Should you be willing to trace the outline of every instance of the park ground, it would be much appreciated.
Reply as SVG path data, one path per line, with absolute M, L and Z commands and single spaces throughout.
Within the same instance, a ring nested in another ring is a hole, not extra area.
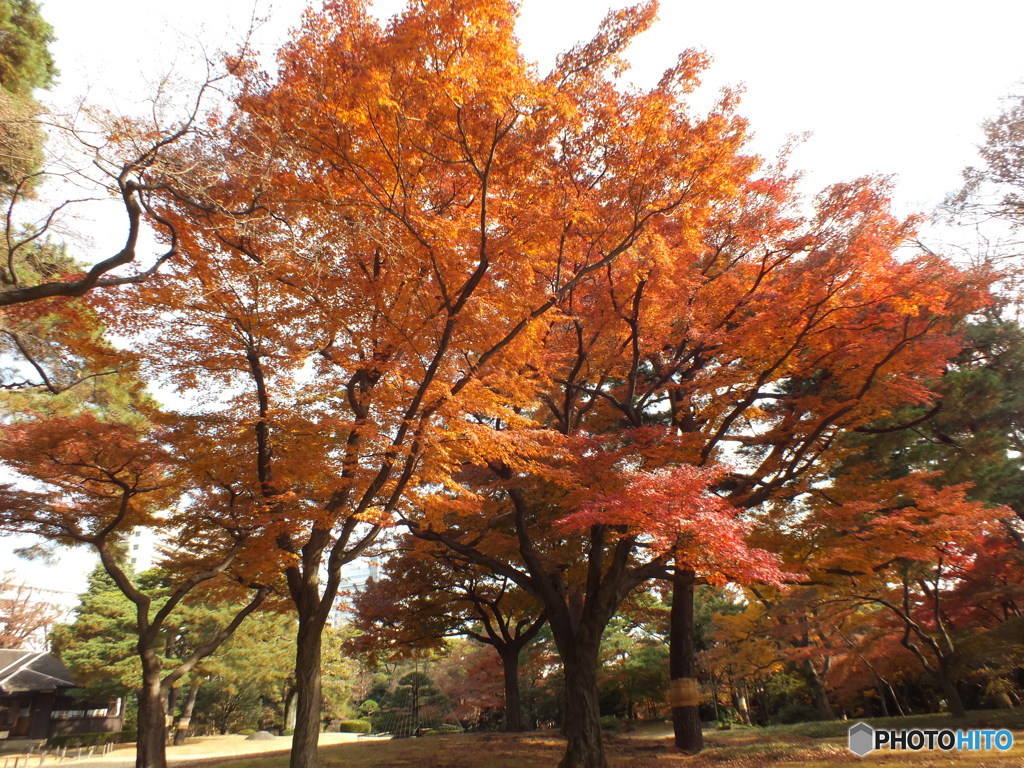
M 648 724 L 632 732 L 605 735 L 610 768 L 826 768 L 833 765 L 914 766 L 921 768 L 1024 768 L 1024 710 L 973 713 L 966 722 L 956 723 L 947 716 L 929 716 L 868 721 L 877 726 L 904 728 L 1010 728 L 1014 733 L 1014 747 L 1006 752 L 875 752 L 862 759 L 847 751 L 846 732 L 852 720 L 756 728 L 736 727 L 727 731 L 705 731 L 706 750 L 693 758 L 674 752 L 669 725 Z M 392 740 L 367 740 L 347 734 L 325 734 L 325 741 L 336 741 L 321 746 L 321 768 L 549 768 L 557 764 L 565 745 L 554 731 L 524 734 L 463 734 Z M 212 737 L 221 740 L 195 739 L 172 761 L 174 768 L 287 768 L 286 738 L 262 743 L 269 754 L 258 757 L 228 757 L 237 737 Z M 220 757 L 210 755 L 218 746 L 223 751 Z

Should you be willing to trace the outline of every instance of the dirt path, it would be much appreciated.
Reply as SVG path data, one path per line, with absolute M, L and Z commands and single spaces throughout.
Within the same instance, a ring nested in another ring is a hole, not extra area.
M 168 765 L 191 763 L 210 760 L 288 752 L 291 746 L 291 736 L 282 736 L 266 740 L 248 740 L 247 736 L 230 735 L 191 738 L 185 745 L 167 747 Z M 134 765 L 136 755 L 134 747 L 126 747 L 105 755 L 99 755 L 87 758 L 55 760 L 48 757 L 43 766 L 66 766 L 70 768 L 127 768 Z M 319 743 L 323 746 L 356 741 L 360 735 L 353 733 L 322 733 Z M 34 761 L 30 768 L 37 768 Z

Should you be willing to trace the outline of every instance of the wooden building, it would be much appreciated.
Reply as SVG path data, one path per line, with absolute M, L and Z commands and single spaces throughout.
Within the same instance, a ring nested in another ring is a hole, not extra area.
M 5 649 L 0 649 L 0 746 L 4 741 L 23 740 L 44 740 L 57 735 L 83 733 L 114 732 L 122 730 L 123 708 L 121 700 L 100 705 L 86 702 L 69 694 L 76 687 L 67 668 L 55 657 L 45 652 Z

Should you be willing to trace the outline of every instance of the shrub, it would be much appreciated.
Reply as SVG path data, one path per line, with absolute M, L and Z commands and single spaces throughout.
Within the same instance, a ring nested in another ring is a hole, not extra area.
M 360 715 L 365 717 L 377 714 L 381 708 L 379 703 L 372 699 L 367 699 L 360 705 L 358 710 Z
M 350 733 L 365 733 L 367 734 L 371 732 L 371 726 L 370 722 L 363 720 L 343 720 L 338 722 L 338 731 Z
M 798 700 L 791 700 L 783 704 L 775 713 L 772 717 L 773 724 L 777 723 L 782 724 L 790 724 L 817 720 L 819 716 L 813 706 L 806 702 L 802 702 Z
M 90 733 L 68 734 L 59 735 L 49 738 L 48 745 L 52 748 L 73 748 L 99 746 L 109 743 L 116 743 L 133 740 L 135 736 L 135 732 L 92 732 Z
M 442 735 L 446 734 L 463 733 L 465 729 L 460 725 L 448 723 L 442 723 L 434 727 L 429 729 L 429 733 Z

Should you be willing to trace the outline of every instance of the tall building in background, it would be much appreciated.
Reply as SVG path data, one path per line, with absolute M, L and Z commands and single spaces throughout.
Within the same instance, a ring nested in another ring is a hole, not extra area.
M 127 562 L 136 574 L 154 567 L 159 553 L 160 537 L 152 528 L 136 528 L 126 537 L 126 552 Z
M 359 558 L 343 567 L 341 584 L 339 591 L 343 594 L 357 591 L 363 587 L 368 580 L 379 578 L 379 565 L 375 559 Z
M 355 594 L 359 592 L 370 579 L 378 579 L 380 572 L 378 560 L 367 558 L 358 558 L 344 567 L 338 597 L 333 608 L 331 623 L 336 627 L 345 624 L 349 619 L 352 609 L 352 604 Z

